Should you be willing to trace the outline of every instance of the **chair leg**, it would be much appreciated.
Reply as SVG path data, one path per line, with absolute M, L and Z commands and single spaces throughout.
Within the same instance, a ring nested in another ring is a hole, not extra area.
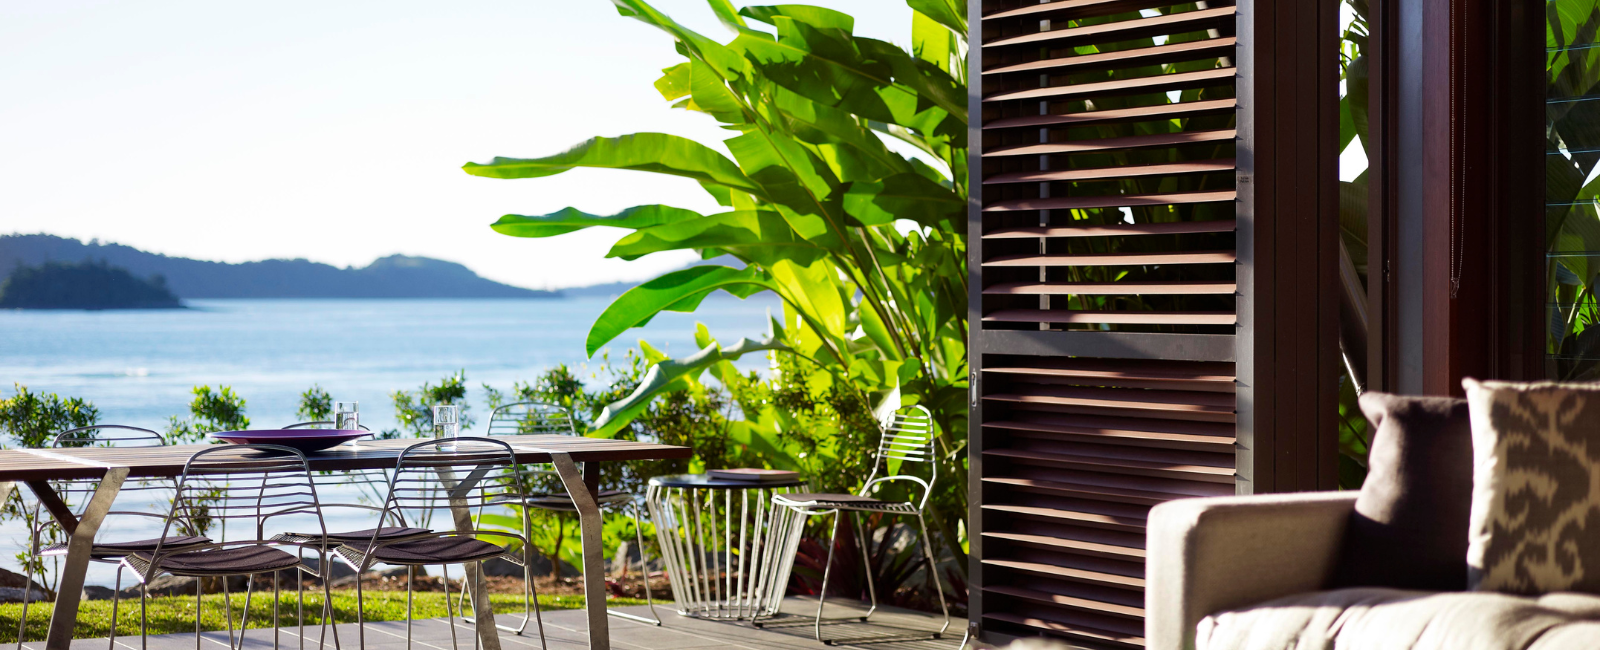
M 542 615 L 537 596 L 536 588 L 531 570 L 532 551 L 528 550 L 525 555 L 525 597 L 531 605 L 534 617 L 540 638 L 541 650 L 549 650 L 542 621 Z
M 195 628 L 195 650 L 201 650 L 201 599 L 203 583 L 203 579 L 197 577 L 195 585 L 196 606 L 195 611 L 196 615 Z
M 31 590 L 32 580 L 31 563 L 25 563 L 25 583 L 23 589 L 23 596 L 21 614 L 18 627 L 17 644 L 18 650 L 24 650 L 23 642 L 24 643 Z
M 118 595 L 120 588 L 123 566 L 119 563 L 117 568 L 112 599 L 112 610 L 108 640 L 108 650 L 115 650 L 115 645 L 117 633 Z
M 356 576 L 357 594 L 357 602 L 358 646 L 361 650 L 365 650 L 364 641 L 365 622 L 364 617 L 364 603 L 362 583 L 362 575 L 364 571 L 358 567 Z
M 141 650 L 147 650 L 147 621 L 146 602 L 148 599 L 148 590 L 147 583 L 141 578 L 140 608 L 141 630 L 140 634 L 141 640 Z
M 824 642 L 821 635 L 821 625 L 826 597 L 826 591 L 831 573 L 832 562 L 841 520 L 844 515 L 843 510 L 836 510 L 833 531 L 828 544 L 828 552 L 824 567 L 823 581 L 819 590 L 819 600 L 814 625 L 814 636 L 817 641 Z
M 866 516 L 862 513 L 854 513 L 852 519 L 855 526 L 856 535 L 862 558 L 865 579 L 867 584 L 870 605 L 867 613 L 859 618 L 863 622 L 868 621 L 877 608 L 877 601 L 870 553 L 871 549 L 870 531 L 868 531 L 864 520 Z
M 242 650 L 246 634 L 251 600 L 255 579 L 255 575 L 246 576 L 247 580 L 247 586 L 246 597 L 243 609 L 241 615 L 238 650 Z
M 446 596 L 444 600 L 447 608 L 447 619 L 450 631 L 452 644 L 452 650 L 459 650 L 459 645 L 457 639 L 457 632 L 455 627 L 453 611 L 449 602 L 448 593 L 449 593 L 448 586 L 449 581 L 448 572 L 448 564 L 441 565 L 443 576 L 442 578 Z M 467 581 L 463 579 L 463 586 Z
M 331 628 L 336 650 L 340 647 L 331 594 L 331 568 L 326 576 L 322 580 L 324 595 L 323 619 L 319 639 L 319 650 L 325 648 L 326 636 Z M 328 559 L 325 554 L 321 560 L 324 566 L 328 566 Z
M 412 592 L 415 573 L 415 567 L 408 567 L 407 575 L 406 632 L 406 649 L 410 650 L 412 646 L 412 631 L 413 597 Z
M 944 618 L 944 623 L 938 632 L 934 633 L 934 638 L 940 638 L 948 628 L 950 624 L 950 617 L 947 605 L 942 590 L 942 585 L 938 575 L 936 561 L 925 520 L 923 514 L 919 511 L 917 515 L 923 547 L 928 564 L 927 569 L 933 580 L 935 592 L 939 601 Z
M 282 575 L 282 571 L 272 572 L 273 586 L 273 612 L 272 616 L 273 638 L 273 650 L 279 650 L 280 637 L 279 632 L 280 612 L 280 586 Z
M 297 633 L 299 650 L 304 650 L 304 645 L 305 641 L 304 636 L 304 594 L 303 581 L 297 581 Z
M 228 626 L 229 640 L 230 649 L 234 647 L 235 637 L 232 623 L 231 612 L 231 592 L 227 577 L 222 579 L 222 588 L 224 596 L 225 612 L 225 619 Z M 199 611 L 199 604 L 197 601 L 197 616 Z
M 636 534 L 636 542 L 641 558 L 640 563 L 641 579 L 644 589 L 648 606 L 656 627 L 664 624 L 656 610 L 649 582 L 648 563 L 647 558 L 644 552 L 645 548 L 642 537 L 642 521 L 637 503 L 632 503 L 632 508 Z

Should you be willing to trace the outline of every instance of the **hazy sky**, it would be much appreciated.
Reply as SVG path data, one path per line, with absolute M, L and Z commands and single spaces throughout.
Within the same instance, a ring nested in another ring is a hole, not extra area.
M 631 263 L 601 258 L 621 232 L 608 229 L 537 240 L 502 237 L 486 227 L 503 213 L 541 214 L 572 206 L 599 214 L 655 201 L 705 211 L 716 206 L 694 182 L 633 172 L 578 170 L 547 179 L 506 181 L 470 177 L 458 169 L 463 162 L 554 154 L 592 136 L 659 130 L 715 144 L 729 136 L 707 116 L 671 110 L 651 86 L 661 69 L 681 61 L 666 34 L 618 14 L 607 0 L 473 0 L 453 2 L 282 1 L 270 3 L 158 0 L 99 2 L 5 0 L 0 8 L 0 233 L 39 232 L 122 243 L 156 252 L 227 262 L 291 256 L 358 267 L 393 252 L 461 261 L 489 278 L 537 289 L 643 277 L 683 264 L 692 254 L 657 254 Z M 811 0 L 857 16 L 856 33 L 908 44 L 911 14 L 901 0 Z M 657 0 L 653 5 L 691 27 L 725 42 L 731 39 L 702 0 Z

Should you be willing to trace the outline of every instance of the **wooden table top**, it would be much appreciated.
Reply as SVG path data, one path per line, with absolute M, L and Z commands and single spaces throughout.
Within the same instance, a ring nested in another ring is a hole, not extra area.
M 129 477 L 160 477 L 180 475 L 188 458 L 196 452 L 214 446 L 197 444 L 154 447 L 0 450 L 0 481 L 26 481 L 101 477 L 107 467 L 129 467 Z M 563 435 L 494 436 L 512 447 L 518 463 L 549 463 L 551 455 L 538 450 L 543 449 L 568 452 L 575 462 L 592 462 L 686 458 L 693 452 L 688 447 Z M 344 446 L 305 455 L 312 471 L 331 471 L 393 467 L 403 449 L 427 439 L 398 439 L 381 441 L 361 440 L 355 448 Z

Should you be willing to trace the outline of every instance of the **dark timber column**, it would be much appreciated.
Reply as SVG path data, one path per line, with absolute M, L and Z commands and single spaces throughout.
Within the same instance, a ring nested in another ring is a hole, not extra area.
M 1338 319 L 1336 260 L 1337 47 L 1334 2 L 1279 2 L 1258 13 L 1249 2 L 1142 0 L 971 0 L 971 203 L 969 215 L 973 390 L 970 441 L 971 619 L 986 642 L 1043 634 L 1091 645 L 1142 646 L 1145 521 L 1151 506 L 1177 498 L 1332 486 Z M 1257 43 L 1248 34 L 1264 29 L 1273 37 Z
M 1334 0 L 1241 0 L 1239 7 L 1239 184 L 1240 258 L 1239 281 L 1239 485 L 1241 493 L 1331 489 L 1336 487 L 1337 449 L 1337 380 L 1339 375 L 1337 277 L 1338 233 L 1338 2 Z

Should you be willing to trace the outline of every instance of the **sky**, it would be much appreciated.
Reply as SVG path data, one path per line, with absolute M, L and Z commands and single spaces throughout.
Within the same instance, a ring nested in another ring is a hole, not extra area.
M 602 258 L 622 231 L 600 228 L 551 239 L 511 239 L 487 228 L 501 214 L 544 214 L 570 206 L 601 215 L 648 202 L 714 212 L 716 204 L 693 181 L 635 172 L 580 169 L 546 179 L 500 180 L 470 177 L 459 169 L 464 162 L 555 154 L 592 136 L 661 131 L 719 146 L 728 136 L 709 116 L 671 109 L 652 86 L 661 69 L 681 62 L 667 34 L 619 14 L 607 0 L 517 0 L 245 3 L 173 0 L 114 2 L 8 0 L 0 6 L 0 234 L 38 232 L 126 245 L 171 255 L 232 262 L 299 257 L 341 266 L 360 266 L 395 252 L 457 261 L 492 279 L 533 289 L 648 278 L 694 259 L 692 253 L 660 253 L 632 262 Z M 856 33 L 908 45 L 911 11 L 899 0 L 810 0 L 856 16 Z M 656 0 L 653 5 L 693 29 L 724 42 L 732 39 L 702 0 Z

